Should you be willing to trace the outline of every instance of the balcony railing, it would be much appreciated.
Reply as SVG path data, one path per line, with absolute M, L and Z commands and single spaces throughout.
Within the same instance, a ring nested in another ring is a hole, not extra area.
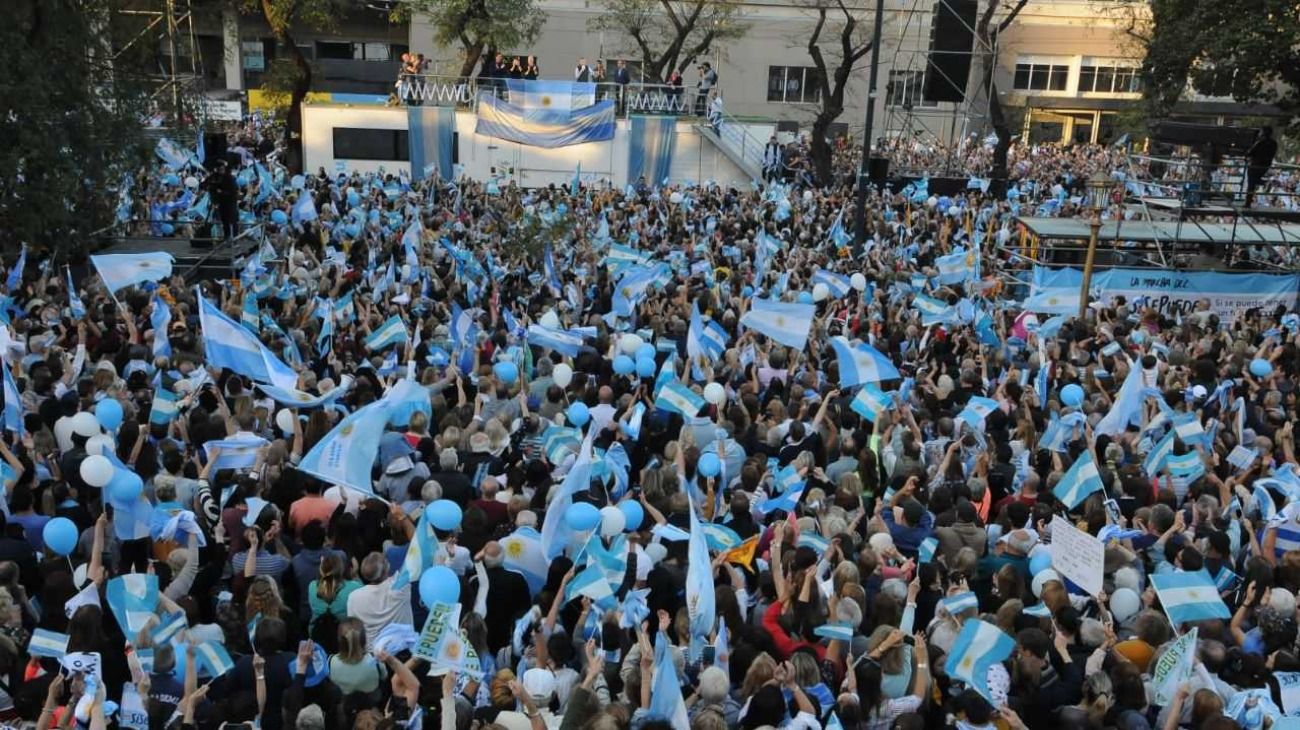
M 699 98 L 695 90 L 673 85 L 642 83 L 621 84 L 606 82 L 594 84 L 594 102 L 613 100 L 620 115 L 635 114 L 682 116 L 703 116 L 707 104 Z M 433 75 L 401 75 L 395 86 L 397 100 L 404 105 L 427 105 L 475 108 L 480 92 L 487 92 L 500 99 L 511 101 L 509 85 L 505 79 L 469 79 L 461 77 Z M 515 82 L 527 85 L 529 81 Z

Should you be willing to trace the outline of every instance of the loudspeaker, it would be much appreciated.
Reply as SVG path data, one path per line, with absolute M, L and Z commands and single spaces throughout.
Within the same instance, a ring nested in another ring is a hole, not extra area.
M 964 92 L 970 71 L 971 55 L 974 39 L 973 30 L 978 10 L 978 0 L 940 0 L 933 18 L 931 51 L 928 57 L 923 92 L 923 100 L 937 102 L 961 102 L 964 98 Z
M 205 159 L 202 161 L 205 167 L 211 167 L 213 163 L 227 157 L 227 136 L 223 133 L 204 133 L 204 147 Z
M 452 164 L 459 164 L 459 133 L 454 131 L 453 130 L 452 151 Z
M 868 160 L 868 181 L 874 187 L 883 188 L 887 181 L 889 166 L 889 159 L 882 157 L 873 157 Z

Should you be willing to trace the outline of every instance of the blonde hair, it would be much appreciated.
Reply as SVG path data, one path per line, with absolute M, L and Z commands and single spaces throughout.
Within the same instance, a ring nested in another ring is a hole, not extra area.
M 773 678 L 777 666 L 775 660 L 765 652 L 755 657 L 747 671 L 741 687 L 740 697 L 752 697 L 765 683 Z
M 330 552 L 321 558 L 319 566 L 316 593 L 317 597 L 328 604 L 334 601 L 343 582 L 343 573 L 344 567 L 343 562 L 337 553 Z
M 344 663 L 355 664 L 361 661 L 366 651 L 366 635 L 364 626 L 359 619 L 349 617 L 340 622 L 338 628 L 338 656 Z
M 283 604 L 275 582 L 266 576 L 259 576 L 249 585 L 245 606 L 245 616 L 250 619 L 260 613 L 263 619 L 270 618 L 280 618 L 283 610 Z

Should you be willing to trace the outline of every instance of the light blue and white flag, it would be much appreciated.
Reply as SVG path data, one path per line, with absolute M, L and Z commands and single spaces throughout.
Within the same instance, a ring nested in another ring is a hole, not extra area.
M 1091 494 L 1102 491 L 1103 486 L 1096 462 L 1091 450 L 1085 450 L 1066 472 L 1053 490 L 1053 495 L 1069 509 L 1073 509 Z
M 422 512 L 416 525 L 401 566 L 395 576 L 392 586 L 393 590 L 398 590 L 412 582 L 418 582 L 425 568 L 432 565 L 437 546 L 430 521 L 432 510 L 426 508 Z
M 67 652 L 67 647 L 69 640 L 68 635 L 41 628 L 34 628 L 26 651 L 31 657 L 62 658 Z
M 1078 291 L 1068 292 L 1053 287 L 1052 289 L 1044 289 L 1027 297 L 1021 305 L 1022 309 L 1038 313 L 1059 314 L 1077 314 L 1080 304 L 1080 297 Z
M 650 705 L 647 711 L 648 716 L 668 722 L 676 730 L 689 730 L 690 722 L 688 713 L 681 690 L 682 680 L 677 671 L 669 645 L 670 641 L 664 632 L 659 632 L 654 643 L 654 661 L 653 682 Z
M 405 322 L 397 315 L 393 315 L 367 337 L 364 342 L 367 349 L 374 352 L 395 344 L 402 344 L 409 341 L 409 334 Z
M 973 431 L 983 431 L 985 419 L 1000 407 L 996 400 L 979 396 L 972 396 L 963 409 L 955 418 L 969 425 Z
M 727 342 L 727 334 L 721 327 L 711 321 L 706 324 L 701 317 L 697 303 L 693 303 L 692 312 L 687 339 L 687 351 L 694 365 L 700 357 L 710 363 L 715 362 L 720 358 L 725 350 Z
M 295 389 L 285 389 L 266 384 L 258 384 L 258 388 L 268 396 L 285 406 L 301 409 L 311 409 L 331 403 L 348 392 L 355 379 L 350 375 L 343 375 L 335 387 L 319 395 L 315 395 Z
M 853 411 L 874 424 L 880 415 L 892 406 L 893 402 L 892 396 L 882 391 L 873 383 L 869 383 L 859 391 L 857 395 L 850 401 L 850 407 Z
M 205 455 L 210 461 L 214 458 L 213 451 L 220 448 L 220 453 L 216 456 L 212 468 L 214 472 L 226 469 L 242 470 L 251 468 L 256 464 L 258 450 L 269 443 L 266 439 L 256 436 L 249 435 L 209 441 L 204 444 Z
M 996 704 L 988 685 L 987 676 L 990 667 L 1007 659 L 1015 648 L 1015 640 L 994 625 L 977 619 L 968 619 L 948 655 L 945 665 L 945 671 L 948 676 L 963 682 L 978 692 L 991 703 Z
M 1171 455 L 1166 458 L 1164 466 L 1173 476 L 1192 481 L 1205 474 L 1205 467 L 1199 453 L 1194 450 L 1182 455 Z
M 739 324 L 756 331 L 783 345 L 801 350 L 805 347 L 810 329 L 816 310 L 815 305 L 782 302 L 756 298 L 751 301 L 751 309 L 742 316 Z
M 688 659 L 697 661 L 703 648 L 708 642 L 713 633 L 716 616 L 715 592 L 712 565 L 708 549 L 706 536 L 696 510 L 696 506 L 690 498 L 688 490 L 690 535 L 688 543 L 688 564 L 685 585 L 686 601 L 688 609 L 690 642 Z
M 526 339 L 530 345 L 550 349 L 568 357 L 576 357 L 583 343 L 583 339 L 580 335 L 564 330 L 548 328 L 534 323 L 527 328 Z
M 845 642 L 852 641 L 855 631 L 853 626 L 846 623 L 833 622 L 817 626 L 814 630 L 814 634 L 820 637 L 830 640 L 837 640 Z
M 153 616 L 158 603 L 159 589 L 157 576 L 138 573 L 131 573 L 108 580 L 105 592 L 105 596 L 111 610 L 118 622 L 124 635 L 131 637 L 136 636 Z
M 574 495 L 589 488 L 592 469 L 592 442 L 596 429 L 592 429 L 582 444 L 577 457 L 548 507 L 548 513 L 553 510 L 562 519 L 549 519 L 544 521 L 541 533 L 541 542 L 542 552 L 549 561 L 561 556 L 575 534 L 562 517 L 574 501 Z
M 263 382 L 291 389 L 297 385 L 298 374 L 261 343 L 256 336 L 221 312 L 205 298 L 199 295 L 199 314 L 207 365 L 220 368 L 226 368 L 259 382 Z
M 615 588 L 610 582 L 603 571 L 598 567 L 592 566 L 583 569 L 572 578 L 567 585 L 564 600 L 566 602 L 585 596 L 596 603 L 607 601 L 614 596 Z
M 969 591 L 948 597 L 940 601 L 940 605 L 947 611 L 950 616 L 956 617 L 964 611 L 974 609 L 978 609 L 979 605 L 978 599 L 975 593 Z
M 806 482 L 799 482 L 796 488 L 788 490 L 776 497 L 770 498 L 759 504 L 757 508 L 762 514 L 766 515 L 779 510 L 786 512 L 793 512 L 799 503 L 805 490 Z
M 97 255 L 89 257 L 110 293 L 115 293 L 121 289 L 148 281 L 154 282 L 172 276 L 173 256 L 165 252 Z
M 153 309 L 150 316 L 153 333 L 152 349 L 154 357 L 171 357 L 172 351 L 168 337 L 168 331 L 171 320 L 171 309 L 164 300 L 156 294 L 152 298 Z
M 308 192 L 302 192 L 293 207 L 291 213 L 292 222 L 296 225 L 301 226 L 306 223 L 317 220 L 318 214 L 313 197 Z
M 1154 477 L 1164 469 L 1167 459 L 1173 455 L 1176 433 L 1170 431 L 1147 453 L 1142 466 L 1149 476 Z
M 901 375 L 890 359 L 867 343 L 851 343 L 846 337 L 837 336 L 830 339 L 839 367 L 840 384 L 842 388 L 849 388 L 866 383 L 877 383 L 884 380 L 899 379 Z
M 74 319 L 82 319 L 86 317 L 87 311 L 79 296 L 71 275 L 70 269 L 65 269 L 70 313 Z
M 23 414 L 23 408 L 20 393 L 7 362 L 0 358 L 0 371 L 2 371 L 3 381 L 4 411 L 3 411 L 4 429 L 19 434 L 24 433 Z
M 939 283 L 944 285 L 959 284 L 976 278 L 978 256 L 975 250 L 956 249 L 952 254 L 935 258 L 935 262 L 939 273 L 937 277 Z
M 21 284 L 27 258 L 27 247 L 24 243 L 21 248 L 19 257 L 9 272 L 6 281 L 6 288 L 11 294 L 17 290 Z
M 934 537 L 929 537 L 922 541 L 918 549 L 918 561 L 922 564 L 932 562 L 935 556 L 938 545 L 938 540 Z
M 1094 429 L 1096 435 L 1118 436 L 1124 432 L 1130 424 L 1137 424 L 1141 422 L 1143 395 L 1142 369 L 1132 364 L 1130 370 L 1119 390 L 1108 413 L 1098 422 Z
M 371 470 L 378 455 L 380 441 L 392 411 L 392 402 L 381 398 L 351 413 L 329 432 L 303 457 L 297 468 L 328 483 L 347 487 L 363 494 L 374 495 Z
M 151 407 L 150 418 L 150 424 L 166 426 L 176 419 L 179 412 L 178 395 L 162 386 L 155 389 Z
M 201 642 L 195 646 L 195 658 L 200 672 L 214 678 L 222 676 L 234 668 L 234 662 L 223 645 L 214 641 Z
M 656 396 L 655 401 L 655 407 L 660 409 L 678 413 L 685 417 L 692 417 L 698 414 L 705 404 L 704 398 L 694 393 L 690 388 L 678 381 L 675 380 L 664 385 Z
M 541 547 L 541 534 L 531 527 L 521 527 L 499 541 L 503 550 L 503 564 L 506 569 L 512 570 L 522 575 L 527 583 L 532 595 L 536 595 L 544 587 L 549 569 L 549 563 Z
M 1151 583 L 1171 623 L 1176 627 L 1185 623 L 1205 620 L 1230 618 L 1231 614 L 1220 595 L 1213 579 L 1203 569 L 1196 572 L 1181 571 L 1150 576 Z
M 847 296 L 852 290 L 851 277 L 823 269 L 818 269 L 812 275 L 811 282 L 814 286 L 819 283 L 826 285 L 832 297 L 838 299 Z

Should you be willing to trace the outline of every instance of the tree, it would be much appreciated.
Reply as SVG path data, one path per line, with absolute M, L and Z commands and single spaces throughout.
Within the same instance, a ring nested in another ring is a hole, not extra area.
M 13 251 L 23 242 L 64 254 L 83 245 L 87 234 L 112 223 L 116 200 L 111 191 L 144 157 L 141 130 L 150 88 L 148 60 L 157 61 L 156 48 L 137 47 L 112 59 L 113 40 L 125 46 L 124 32 L 113 35 L 113 11 L 126 3 L 115 0 L 11 0 L 0 4 L 0 60 L 6 73 L 0 87 L 0 179 L 0 246 Z
M 749 25 L 740 21 L 743 12 L 740 0 L 602 0 L 606 11 L 592 20 L 589 25 L 593 30 L 614 32 L 629 39 L 642 60 L 644 80 L 648 83 L 666 83 L 672 71 L 683 72 L 697 59 L 709 53 L 714 46 L 743 36 Z
M 972 61 L 965 94 L 973 129 L 991 128 L 997 139 L 994 149 L 991 174 L 993 194 L 1000 195 L 1005 188 L 1008 174 L 1007 161 L 1012 134 L 998 91 L 994 74 L 997 67 L 998 36 L 1010 26 L 1029 0 L 988 0 L 988 4 L 979 17 L 975 28 Z
M 349 4 L 342 0 L 243 0 L 246 9 L 261 15 L 281 49 L 288 53 L 293 68 L 277 63 L 275 78 L 279 80 L 277 84 L 288 86 L 289 98 L 285 121 L 285 139 L 288 151 L 288 167 L 295 170 L 301 169 L 301 150 L 300 146 L 302 127 L 301 106 L 311 88 L 314 70 L 292 35 L 292 29 L 306 26 L 321 30 L 329 30 L 335 27 L 340 16 L 346 13 Z
M 1300 6 L 1292 0 L 1237 0 L 1227 3 L 1210 0 L 1150 0 L 1149 21 L 1135 23 L 1129 32 L 1146 50 L 1142 76 L 1155 114 L 1167 114 L 1190 84 L 1193 88 L 1208 95 L 1230 95 L 1239 102 L 1272 104 L 1284 112 L 1289 124 L 1300 122 Z
M 817 72 L 815 82 L 818 86 L 820 105 L 814 118 L 810 138 L 810 152 L 818 185 L 829 185 L 832 179 L 832 151 L 827 138 L 830 126 L 844 111 L 846 86 L 857 65 L 872 49 L 871 28 L 862 25 L 852 11 L 840 0 L 829 3 L 824 0 L 817 0 L 815 7 L 817 21 L 807 43 L 807 50 Z M 822 49 L 823 35 L 829 48 Z
M 540 31 L 546 16 L 533 0 L 410 0 L 396 11 L 407 17 L 411 14 L 423 14 L 434 28 L 433 40 L 439 45 L 460 44 L 463 56 L 460 77 L 470 78 L 483 54 L 492 50 L 520 48 L 532 42 Z

